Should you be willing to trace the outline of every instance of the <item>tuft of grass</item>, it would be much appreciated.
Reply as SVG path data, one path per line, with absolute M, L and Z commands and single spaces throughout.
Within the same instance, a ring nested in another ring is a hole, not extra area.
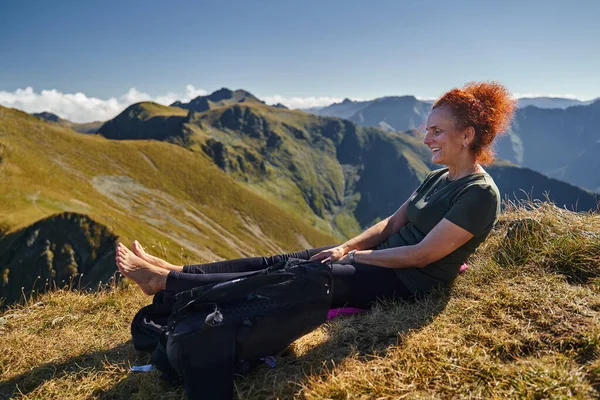
M 235 380 L 236 397 L 256 399 L 437 398 L 598 398 L 600 394 L 600 295 L 597 279 L 600 262 L 595 251 L 599 238 L 584 232 L 600 232 L 600 215 L 565 211 L 545 203 L 507 206 L 496 229 L 469 261 L 470 268 L 450 289 L 440 290 L 417 302 L 379 303 L 369 312 L 333 320 L 299 339 L 277 357 L 276 369 L 261 366 Z M 135 353 L 130 343 L 129 324 L 135 312 L 150 301 L 137 288 L 112 288 L 91 294 L 61 291 L 47 293 L 23 306 L 13 306 L 1 316 L 0 367 L 0 398 L 123 399 L 184 398 L 183 390 L 163 384 L 156 373 L 134 374 L 127 372 L 130 365 L 147 363 L 147 356 Z M 516 235 L 513 229 L 519 224 L 529 228 Z
M 532 265 L 552 273 L 558 273 L 575 283 L 584 283 L 600 277 L 600 220 L 594 218 L 595 214 L 583 213 L 573 213 L 555 206 L 547 202 L 527 202 L 516 205 L 509 204 L 508 215 L 513 216 L 511 220 L 503 219 L 500 224 L 506 226 L 507 232 L 495 256 L 496 262 L 502 267 L 528 266 Z

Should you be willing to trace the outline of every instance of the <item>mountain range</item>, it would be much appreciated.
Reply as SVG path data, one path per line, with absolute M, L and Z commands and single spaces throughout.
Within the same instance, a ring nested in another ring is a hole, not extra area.
M 339 242 L 393 213 L 435 166 L 430 163 L 431 154 L 418 130 L 396 131 L 395 125 L 417 126 L 429 107 L 411 96 L 385 98 L 369 104 L 345 104 L 345 112 L 355 111 L 347 120 L 267 105 L 247 91 L 222 89 L 212 94 L 169 106 L 148 102 L 134 104 L 99 128 L 96 135 L 79 134 L 63 121 L 30 116 L 15 110 L 0 108 L 0 176 L 5 188 L 0 194 L 0 263 L 3 280 L 0 285 L 0 296 L 14 302 L 27 289 L 43 290 L 46 280 L 92 287 L 110 279 L 114 272 L 114 242 L 138 239 L 163 257 L 183 263 L 279 252 Z M 500 161 L 487 169 L 508 199 L 549 199 L 561 206 L 579 210 L 596 210 L 597 195 L 509 161 Z M 385 121 L 393 130 L 376 120 L 393 112 Z
M 219 92 L 168 108 L 161 108 L 159 116 L 156 104 L 142 103 L 132 106 L 100 129 L 98 133 L 110 139 L 130 139 L 151 138 L 168 141 L 207 156 L 226 173 L 266 196 L 272 197 L 275 193 L 288 210 L 299 210 L 331 223 L 332 232 L 347 236 L 394 212 L 400 198 L 406 198 L 432 168 L 429 151 L 416 131 L 398 132 L 362 126 L 351 121 L 376 122 L 376 112 L 385 115 L 399 109 L 408 111 L 401 115 L 396 114 L 387 121 L 396 124 L 410 124 L 424 118 L 429 105 L 423 105 L 414 97 L 390 97 L 368 104 L 359 104 L 360 109 L 348 120 L 312 115 L 266 105 L 244 90 L 230 91 L 222 88 Z M 552 185 L 550 197 L 561 205 L 583 209 L 595 209 L 595 196 L 568 184 L 551 180 L 534 171 L 522 169 L 513 164 L 504 162 L 489 168 L 492 174 L 508 175 L 511 179 L 500 179 L 502 192 L 523 199 L 522 190 L 540 199 Z M 207 103 L 213 108 L 203 111 L 196 111 L 195 105 Z M 221 102 L 213 106 L 211 98 Z M 184 117 L 182 109 L 190 111 Z M 576 194 L 570 198 L 567 193 Z
M 518 106 L 522 108 L 529 106 L 534 106 L 538 108 L 551 109 L 565 109 L 569 107 L 581 105 L 587 105 L 591 104 L 596 101 L 600 100 L 600 98 L 595 99 L 587 101 L 583 101 L 576 99 L 569 98 L 551 97 L 523 97 L 518 99 Z
M 600 192 L 600 179 L 591 167 L 600 166 L 594 152 L 600 140 L 600 100 L 585 102 L 570 99 L 536 98 L 534 99 L 520 99 L 527 103 L 537 104 L 518 108 L 510 128 L 504 137 L 499 138 L 497 146 L 498 157 L 542 173 L 551 177 L 568 182 L 595 192 Z M 321 115 L 334 116 L 347 119 L 362 126 L 379 127 L 390 131 L 423 130 L 430 103 L 421 101 L 411 96 L 402 97 L 385 97 L 369 101 L 352 101 L 348 99 L 312 112 Z M 545 108 L 552 103 L 558 108 Z M 571 105 L 562 109 L 557 106 L 567 104 Z

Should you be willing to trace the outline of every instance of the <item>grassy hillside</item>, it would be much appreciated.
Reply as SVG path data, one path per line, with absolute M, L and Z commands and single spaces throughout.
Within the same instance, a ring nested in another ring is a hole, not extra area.
M 403 200 L 408 197 L 429 170 L 425 161 L 427 149 L 413 136 L 401 133 L 392 133 L 370 128 L 361 128 L 350 122 L 334 118 L 327 118 L 265 105 L 255 100 L 225 105 L 203 112 L 192 112 L 176 126 L 162 126 L 159 134 L 153 122 L 132 118 L 127 110 L 116 118 L 120 127 L 108 122 L 99 132 L 109 138 L 136 138 L 142 132 L 147 132 L 146 139 L 160 137 L 207 156 L 222 170 L 266 198 L 274 199 L 289 212 L 302 216 L 321 229 L 343 236 L 351 236 L 380 218 L 392 214 Z
M 188 112 L 180 108 L 166 106 L 151 102 L 143 102 L 131 105 L 115 118 L 104 123 L 97 132 L 105 137 L 109 139 L 150 139 L 166 141 L 174 139 L 180 131 L 183 123 Z
M 18 231 L 52 215 L 68 212 L 86 216 L 126 243 L 138 239 L 149 247 L 160 246 L 154 251 L 179 263 L 208 261 L 226 258 L 287 251 L 333 243 L 336 239 L 310 226 L 299 218 L 284 212 L 274 202 L 268 201 L 243 187 L 217 168 L 211 161 L 179 146 L 155 141 L 112 141 L 96 135 L 84 135 L 15 110 L 0 107 L 0 179 L 2 186 L 0 193 L 0 250 L 10 248 Z M 22 265 L 20 260 L 31 259 L 38 254 L 15 254 L 2 251 L 0 269 L 5 280 L 2 285 L 17 285 L 29 290 L 37 276 L 33 274 L 24 282 L 11 281 L 17 267 L 34 269 L 34 265 Z M 46 249 L 43 238 L 39 244 L 24 247 L 36 252 Z M 48 267 L 48 257 L 39 255 L 40 263 L 36 268 Z M 84 255 L 76 254 L 73 259 L 80 258 Z M 52 253 L 63 251 L 56 247 Z M 30 235 L 37 237 L 34 229 Z M 155 114 L 156 110 L 145 107 Z M 80 229 L 77 222 L 74 229 Z
M 288 350 L 278 356 L 276 369 L 260 366 L 250 374 L 236 378 L 236 396 L 241 399 L 288 398 L 318 399 L 375 398 L 568 398 L 591 399 L 600 397 L 600 217 L 596 214 L 578 214 L 559 209 L 548 203 L 535 207 L 509 208 L 502 214 L 500 223 L 469 263 L 471 268 L 458 278 L 453 288 L 416 303 L 381 304 L 365 314 L 333 320 L 295 342 Z M 130 341 L 129 324 L 137 309 L 151 301 L 136 288 L 115 288 L 92 294 L 60 291 L 43 295 L 24 306 L 13 307 L 0 317 L 1 340 L 0 345 L 0 398 L 93 399 L 181 399 L 184 390 L 160 383 L 158 373 L 132 374 L 127 372 L 131 365 L 145 364 L 149 358 L 134 351 Z

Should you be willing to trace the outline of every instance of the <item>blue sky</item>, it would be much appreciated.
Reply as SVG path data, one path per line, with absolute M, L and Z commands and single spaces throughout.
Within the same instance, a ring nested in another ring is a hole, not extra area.
M 515 94 L 567 95 L 587 100 L 600 96 L 599 64 L 600 1 L 376 1 L 284 1 L 69 1 L 31 1 L 5 0 L 0 3 L 0 93 L 15 95 L 17 90 L 32 87 L 34 94 L 52 90 L 60 95 L 80 92 L 89 98 L 122 100 L 131 88 L 150 97 L 212 91 L 222 87 L 243 88 L 263 98 L 352 98 L 369 99 L 381 96 L 412 94 L 422 98 L 434 98 L 449 89 L 473 80 L 500 80 Z

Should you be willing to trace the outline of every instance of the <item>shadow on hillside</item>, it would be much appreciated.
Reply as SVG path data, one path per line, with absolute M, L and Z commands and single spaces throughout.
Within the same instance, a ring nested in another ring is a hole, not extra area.
M 327 325 L 327 340 L 299 356 L 295 355 L 291 347 L 285 350 L 279 355 L 276 368 L 270 369 L 265 366 L 259 367 L 249 374 L 236 379 L 236 386 L 239 398 L 293 398 L 308 378 L 320 378 L 326 380 L 328 375 L 349 356 L 365 361 L 377 356 L 386 357 L 389 347 L 402 346 L 401 336 L 409 331 L 422 328 L 433 321 L 434 317 L 444 310 L 450 298 L 448 292 L 444 291 L 441 295 L 429 298 L 426 306 L 416 303 L 402 303 L 398 305 L 391 303 L 381 304 L 376 311 L 341 318 Z M 399 318 L 404 313 L 409 315 Z
M 239 398 L 292 398 L 309 376 L 326 378 L 327 373 L 347 357 L 353 355 L 366 360 L 374 356 L 384 356 L 389 347 L 400 345 L 399 337 L 403 333 L 425 326 L 444 309 L 449 299 L 448 293 L 429 300 L 427 307 L 404 303 L 400 306 L 392 304 L 383 304 L 375 311 L 348 317 L 343 317 L 327 325 L 328 339 L 300 356 L 296 356 L 290 347 L 277 356 L 277 368 L 271 369 L 262 365 L 246 375 L 236 378 L 236 390 Z M 49 381 L 70 375 L 88 374 L 96 376 L 104 373 L 120 375 L 118 367 L 127 368 L 131 365 L 147 364 L 150 356 L 135 351 L 131 341 L 127 341 L 111 349 L 83 354 L 61 362 L 50 362 L 34 368 L 0 384 L 0 399 L 7 399 L 30 394 Z M 180 399 L 183 394 L 183 388 L 170 386 L 160 380 L 158 372 L 128 375 L 109 388 L 98 387 L 89 398 L 110 399 L 127 399 L 139 394 L 145 398 L 165 398 Z M 393 318 L 398 312 L 411 314 L 408 318 Z
M 47 382 L 53 380 L 70 375 L 81 375 L 90 374 L 90 370 L 95 374 L 100 374 L 114 371 L 115 364 L 126 367 L 127 362 L 133 364 L 139 359 L 131 344 L 131 340 L 117 346 L 111 349 L 82 354 L 64 361 L 50 362 L 33 368 L 4 382 L 0 382 L 0 399 L 6 399 L 18 397 L 32 393 Z

